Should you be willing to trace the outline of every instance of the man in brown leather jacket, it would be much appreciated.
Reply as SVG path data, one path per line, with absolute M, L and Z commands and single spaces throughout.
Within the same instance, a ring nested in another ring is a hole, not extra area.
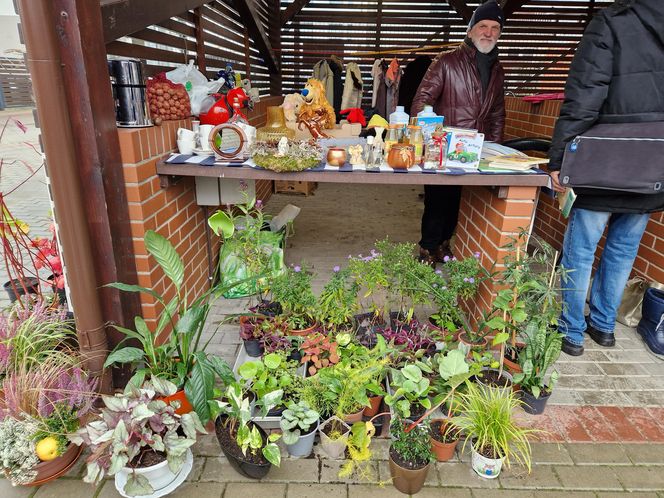
M 485 141 L 502 142 L 505 119 L 504 90 L 504 71 L 498 60 L 498 51 L 496 44 L 501 34 L 504 22 L 503 12 L 495 0 L 490 0 L 476 9 L 469 24 L 466 39 L 457 49 L 440 54 L 432 63 L 420 85 L 412 104 L 411 114 L 415 115 L 422 110 L 425 104 L 432 105 L 436 114 L 445 116 L 445 124 L 450 126 L 475 129 L 485 134 Z M 443 261 L 444 256 L 450 255 L 449 242 L 457 224 L 461 190 L 461 186 L 426 185 L 424 201 L 425 206 L 422 221 L 422 238 L 420 242 L 420 259 L 430 264 Z

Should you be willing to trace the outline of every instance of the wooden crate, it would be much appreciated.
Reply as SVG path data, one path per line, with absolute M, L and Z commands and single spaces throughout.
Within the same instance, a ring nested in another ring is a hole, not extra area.
M 275 193 L 289 193 L 302 194 L 306 196 L 313 194 L 313 193 L 317 187 L 317 182 L 289 181 L 275 180 Z

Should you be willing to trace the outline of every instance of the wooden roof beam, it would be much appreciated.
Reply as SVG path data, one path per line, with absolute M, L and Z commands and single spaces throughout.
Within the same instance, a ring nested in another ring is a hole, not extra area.
M 248 30 L 259 52 L 262 56 L 268 68 L 273 72 L 280 73 L 279 62 L 273 50 L 268 36 L 262 24 L 259 16 L 256 10 L 253 0 L 233 0 L 233 4 L 238 12 L 245 26 Z
M 100 4 L 105 43 L 109 43 L 122 37 L 129 35 L 147 27 L 169 19 L 174 16 L 178 15 L 199 7 L 206 3 L 206 0 L 101 0 Z
M 281 27 L 285 26 L 288 22 L 292 21 L 295 16 L 311 1 L 309 0 L 294 0 L 286 9 L 281 16 Z
M 448 0 L 449 5 L 461 16 L 465 23 L 469 23 L 473 13 L 473 9 L 468 6 L 465 0 Z
M 506 19 L 508 18 L 522 7 L 529 0 L 503 0 L 502 5 L 503 11 Z

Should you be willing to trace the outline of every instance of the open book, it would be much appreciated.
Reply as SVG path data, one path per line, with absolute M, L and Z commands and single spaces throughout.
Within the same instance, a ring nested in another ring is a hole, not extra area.
M 546 158 L 541 158 L 515 154 L 506 154 L 504 155 L 500 155 L 488 158 L 486 166 L 492 168 L 519 171 L 524 171 L 536 166 L 543 164 L 547 164 L 550 161 Z

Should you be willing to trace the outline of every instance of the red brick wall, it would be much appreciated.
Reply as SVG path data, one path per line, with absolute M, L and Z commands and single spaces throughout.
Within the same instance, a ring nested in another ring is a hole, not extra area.
M 560 112 L 561 101 L 546 101 L 540 104 L 532 104 L 515 97 L 506 97 L 507 116 L 505 133 L 506 139 L 524 137 L 536 137 L 551 138 L 555 122 Z M 664 283 L 664 213 L 657 213 L 652 215 L 643 237 L 638 255 L 634 265 L 633 275 L 638 275 L 649 281 Z M 559 250 L 562 246 L 562 242 L 566 226 L 566 220 L 561 216 L 554 199 L 542 193 L 540 196 L 535 221 L 534 232 Z M 596 256 L 596 264 L 604 246 L 605 236 L 600 242 Z
M 526 230 L 530 227 L 537 193 L 537 187 L 512 187 L 506 188 L 464 187 L 461 200 L 459 218 L 454 246 L 456 256 L 461 258 L 470 257 L 479 252 L 481 265 L 488 270 L 498 271 L 503 267 L 502 262 L 507 253 L 502 247 L 513 241 L 521 231 Z M 472 303 L 463 303 L 468 317 L 474 322 L 480 317 L 478 311 L 488 309 L 493 301 L 493 295 L 498 289 L 489 279 L 480 285 L 477 296 Z
M 196 204 L 194 178 L 183 178 L 179 183 L 162 189 L 156 171 L 156 164 L 176 148 L 176 130 L 180 127 L 191 127 L 190 120 L 164 122 L 163 126 L 138 129 L 118 129 L 134 246 L 139 285 L 153 289 L 168 301 L 174 296 L 174 287 L 168 283 L 162 271 L 146 250 L 143 238 L 146 230 L 154 230 L 170 240 L 185 263 L 186 287 L 190 292 L 189 299 L 194 299 L 204 290 L 208 288 L 208 272 L 207 253 L 204 228 L 206 221 L 201 208 Z M 265 122 L 267 105 L 279 105 L 282 97 L 271 97 L 263 99 L 249 115 L 251 125 L 262 126 Z M 149 296 L 141 295 L 143 316 L 150 326 L 154 326 L 161 311 L 160 306 Z M 272 191 L 272 181 L 263 181 L 256 184 L 257 198 L 268 200 Z M 216 260 L 219 241 L 213 238 L 213 254 Z

